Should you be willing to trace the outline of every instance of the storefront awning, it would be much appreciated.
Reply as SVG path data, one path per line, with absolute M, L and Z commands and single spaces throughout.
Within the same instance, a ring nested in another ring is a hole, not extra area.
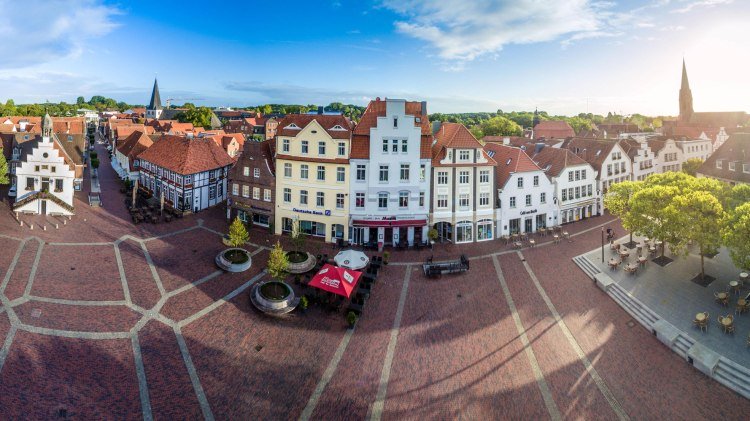
M 427 220 L 391 220 L 387 221 L 377 220 L 353 220 L 352 225 L 356 227 L 407 227 L 412 226 L 419 227 L 423 226 L 427 224 Z

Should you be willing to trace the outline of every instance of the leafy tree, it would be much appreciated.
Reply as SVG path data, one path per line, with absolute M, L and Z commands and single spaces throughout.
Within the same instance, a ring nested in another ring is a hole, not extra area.
M 273 108 L 268 104 L 267 104 L 263 106 L 261 110 L 262 114 L 270 114 L 273 112 Z
M 5 104 L 4 107 L 4 113 L 7 115 L 11 116 L 16 114 L 17 113 L 17 109 L 15 104 L 13 100 L 12 99 L 8 99 Z
M 687 254 L 687 244 L 691 242 L 697 244 L 701 258 L 701 278 L 705 278 L 704 255 L 716 253 L 721 245 L 721 235 L 718 225 L 724 218 L 724 211 L 718 199 L 712 193 L 705 191 L 697 190 L 675 197 L 670 207 L 669 213 L 676 215 L 678 226 L 682 228 L 680 235 L 670 245 L 672 252 Z
M 692 176 L 696 176 L 697 171 L 702 164 L 703 160 L 699 158 L 689 158 L 682 166 L 682 170 L 683 172 Z
M 593 126 L 592 121 L 584 119 L 580 117 L 576 116 L 571 118 L 565 119 L 568 123 L 573 129 L 575 133 L 579 133 L 584 130 L 591 130 Z
M 301 231 L 300 226 L 299 220 L 295 219 L 292 224 L 292 228 L 291 237 L 293 246 L 297 252 L 301 252 L 306 242 L 306 235 Z
M 724 221 L 723 228 L 721 232 L 724 243 L 730 251 L 730 255 L 733 261 L 736 266 L 746 270 L 750 269 L 750 203 L 745 203 L 730 211 Z
M 724 206 L 727 211 L 731 211 L 742 205 L 746 203 L 750 203 L 750 185 L 746 184 L 738 184 L 724 192 L 723 202 Z
M 10 183 L 9 174 L 8 176 L 9 171 L 8 164 L 5 156 L 2 152 L 2 150 L 0 147 L 0 185 L 6 185 Z
M 481 127 L 477 126 L 473 126 L 469 128 L 470 132 L 473 134 L 476 139 L 481 139 L 484 137 L 484 133 L 482 131 Z
M 279 241 L 277 241 L 269 256 L 267 264 L 268 271 L 271 276 L 282 283 L 287 275 L 289 262 L 287 256 L 282 247 Z
M 85 104 L 86 104 L 85 98 L 83 96 L 79 96 L 76 101 L 76 105 L 80 107 L 81 106 Z
M 504 117 L 498 116 L 481 123 L 480 127 L 482 132 L 485 136 L 520 136 L 523 132 L 522 128 L 516 123 Z
M 237 216 L 230 226 L 229 235 L 229 242 L 232 247 L 240 247 L 244 245 L 249 239 L 249 235 L 247 230 L 243 222 Z
M 633 232 L 639 229 L 638 223 L 641 222 L 641 218 L 636 218 L 632 211 L 632 199 L 635 193 L 643 188 L 643 182 L 637 181 L 625 181 L 612 185 L 609 189 L 604 198 L 604 206 L 614 215 L 620 217 L 623 227 L 630 232 L 630 243 L 633 244 Z
M 197 107 L 199 108 L 188 109 L 184 112 L 178 114 L 177 119 L 181 122 L 185 123 L 186 122 L 192 123 L 194 127 L 202 127 L 206 129 L 211 129 L 211 122 L 212 112 L 210 108 L 206 107 Z
M 629 218 L 633 218 L 630 223 L 638 227 L 638 231 L 649 237 L 661 240 L 662 244 L 661 256 L 664 256 L 665 244 L 679 241 L 681 230 L 679 215 L 675 213 L 674 208 L 669 206 L 680 191 L 676 186 L 655 185 L 646 186 L 634 193 L 630 201 L 631 211 Z

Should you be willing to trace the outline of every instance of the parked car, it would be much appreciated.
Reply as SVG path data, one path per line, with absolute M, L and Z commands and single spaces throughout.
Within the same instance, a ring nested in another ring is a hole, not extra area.
M 18 187 L 14 186 L 11 186 L 8 192 L 8 196 L 11 197 L 16 197 L 17 193 L 16 188 Z

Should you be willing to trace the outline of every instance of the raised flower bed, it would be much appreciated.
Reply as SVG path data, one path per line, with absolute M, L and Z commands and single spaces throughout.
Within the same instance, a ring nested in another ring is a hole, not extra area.
M 294 292 L 290 286 L 283 282 L 277 281 L 269 281 L 255 284 L 251 290 L 250 297 L 252 304 L 261 311 L 267 314 L 276 315 L 286 314 L 294 310 L 299 303 L 299 298 L 296 298 Z
M 287 270 L 288 273 L 296 275 L 297 274 L 302 274 L 308 272 L 314 268 L 316 261 L 315 257 L 310 253 L 295 251 L 290 251 L 286 253 L 286 255 L 289 262 Z
M 247 270 L 252 266 L 252 260 L 250 254 L 247 250 L 240 248 L 231 248 L 226 250 L 225 250 L 218 254 L 215 259 L 217 266 L 226 271 L 235 273 L 238 272 L 242 272 Z

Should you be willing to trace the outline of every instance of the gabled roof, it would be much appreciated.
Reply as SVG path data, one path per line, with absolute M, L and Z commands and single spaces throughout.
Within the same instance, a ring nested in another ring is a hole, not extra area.
M 441 161 L 446 157 L 448 148 L 457 149 L 480 149 L 488 161 L 488 164 L 477 164 L 480 165 L 494 165 L 497 163 L 482 150 L 483 146 L 463 124 L 455 123 L 443 123 L 434 137 L 435 141 L 432 148 L 433 156 L 433 166 L 459 165 L 464 166 L 468 165 L 464 163 L 458 164 L 441 164 Z
M 610 140 L 573 138 L 565 142 L 564 147 L 570 150 L 590 164 L 599 172 L 602 164 L 612 150 L 620 141 L 614 140 Z
M 354 159 L 365 159 L 369 158 L 370 146 L 370 129 L 377 126 L 377 118 L 386 116 L 386 108 L 387 100 L 380 100 L 380 97 L 372 101 L 371 100 L 353 131 L 351 152 L 350 157 Z M 428 116 L 422 102 L 405 101 L 405 114 L 410 115 L 415 117 L 415 127 L 420 127 L 421 133 L 420 159 L 431 159 L 432 135 L 431 127 Z
M 134 131 L 117 147 L 117 150 L 128 158 L 130 168 L 131 172 L 135 170 L 134 161 L 137 156 L 153 145 L 153 142 L 150 137 L 141 131 Z
M 587 165 L 586 161 L 576 155 L 567 149 L 544 147 L 541 151 L 533 156 L 532 159 L 545 173 L 549 177 L 557 177 L 567 167 L 577 165 Z
M 565 138 L 575 136 L 575 133 L 572 127 L 565 121 L 559 120 L 560 121 L 552 120 L 545 120 L 537 124 L 534 128 L 534 138 Z
M 170 135 L 166 135 L 137 157 L 182 175 L 195 174 L 232 165 L 234 161 L 225 151 L 210 138 L 190 138 Z
M 495 167 L 497 184 L 497 188 L 503 188 L 513 173 L 541 171 L 538 165 L 522 150 L 518 148 L 495 143 L 487 143 L 484 148 L 488 155 L 498 163 Z
M 628 156 L 629 156 L 631 160 L 638 155 L 642 147 L 641 143 L 631 138 L 620 140 L 620 145 Z
M 282 119 L 279 123 L 278 136 L 285 136 L 294 137 L 298 135 L 300 131 L 309 125 L 312 121 L 316 121 L 333 139 L 350 139 L 352 131 L 352 124 L 347 118 L 341 115 L 325 115 L 289 114 Z M 342 127 L 344 130 L 338 130 L 332 129 L 337 125 Z M 297 128 L 293 128 L 295 125 Z
M 750 173 L 743 172 L 743 164 L 750 165 L 750 133 L 737 133 L 731 135 L 698 169 L 697 173 L 711 177 L 743 183 L 750 183 Z M 722 160 L 722 169 L 716 167 L 716 160 Z M 729 170 L 729 162 L 734 162 L 734 171 Z

